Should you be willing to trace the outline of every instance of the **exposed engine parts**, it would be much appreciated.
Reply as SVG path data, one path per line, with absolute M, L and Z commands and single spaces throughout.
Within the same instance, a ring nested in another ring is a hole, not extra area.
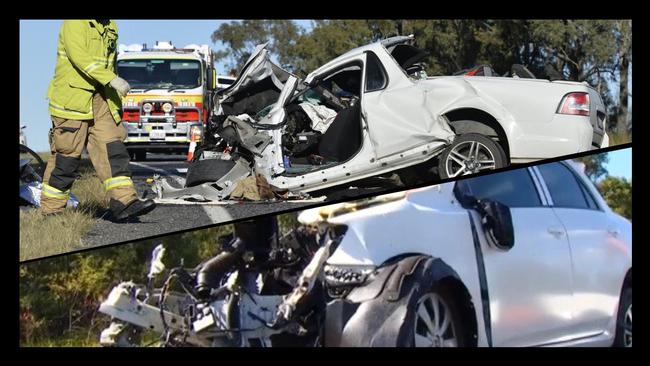
M 324 303 L 320 286 L 316 279 L 325 258 L 322 254 L 326 247 L 321 247 L 317 234 L 304 227 L 297 227 L 280 237 L 275 217 L 267 217 L 236 223 L 234 233 L 220 238 L 221 252 L 191 270 L 180 267 L 172 268 L 159 290 L 152 285 L 156 275 L 162 272 L 161 257 L 164 252 L 160 246 L 154 250 L 148 285 L 143 286 L 128 282 L 117 285 L 99 309 L 117 320 L 101 334 L 101 343 L 110 346 L 132 345 L 140 340 L 140 334 L 145 328 L 161 334 L 161 344 L 168 346 L 239 346 L 316 345 L 319 339 Z

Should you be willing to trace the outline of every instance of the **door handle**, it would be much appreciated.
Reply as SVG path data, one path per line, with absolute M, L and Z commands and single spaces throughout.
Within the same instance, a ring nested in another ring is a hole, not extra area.
M 620 235 L 620 230 L 616 228 L 609 228 L 607 231 L 608 233 L 614 237 L 618 237 L 619 233 Z
M 565 234 L 565 230 L 563 228 L 555 226 L 548 227 L 548 232 L 555 237 L 558 238 L 564 235 Z

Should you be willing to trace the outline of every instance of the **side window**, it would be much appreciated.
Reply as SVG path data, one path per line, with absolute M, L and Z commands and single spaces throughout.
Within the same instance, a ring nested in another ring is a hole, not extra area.
M 387 81 L 387 77 L 384 69 L 380 61 L 376 55 L 372 52 L 367 52 L 366 65 L 366 74 L 365 91 L 369 92 L 383 89 L 386 85 Z
M 552 198 L 554 206 L 560 207 L 584 209 L 598 209 L 597 204 L 586 187 L 582 184 L 571 170 L 560 163 L 551 163 L 538 166 L 539 171 L 540 171 Z
M 541 206 L 541 201 L 533 181 L 527 169 L 518 169 L 469 179 L 457 182 L 460 190 L 469 194 L 478 199 L 488 199 L 497 201 L 510 207 L 534 207 Z
M 589 208 L 595 210 L 600 210 L 600 208 L 596 202 L 590 191 L 588 189 L 584 184 L 580 184 L 580 186 L 587 201 Z

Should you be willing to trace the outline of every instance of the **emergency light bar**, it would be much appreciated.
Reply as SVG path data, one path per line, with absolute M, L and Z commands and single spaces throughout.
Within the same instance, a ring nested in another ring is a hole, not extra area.
M 146 44 L 134 44 L 128 45 L 120 44 L 118 47 L 118 54 L 124 53 L 127 52 L 142 52 L 145 48 L 146 50 Z
M 120 44 L 118 47 L 118 54 L 121 54 L 131 52 L 162 52 L 166 51 L 177 52 L 191 52 L 196 54 L 210 64 L 211 56 L 211 51 L 210 46 L 206 44 L 202 45 L 194 44 L 189 44 L 182 48 L 175 48 L 171 41 L 156 41 L 155 45 L 152 49 L 148 49 L 146 44 L 134 44 L 128 45 Z

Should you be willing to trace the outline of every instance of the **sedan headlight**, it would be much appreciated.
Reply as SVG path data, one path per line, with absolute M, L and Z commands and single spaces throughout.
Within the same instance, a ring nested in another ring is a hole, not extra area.
M 359 285 L 364 283 L 375 270 L 375 266 L 367 265 L 369 266 L 351 265 L 328 265 L 325 266 L 324 271 L 325 279 L 328 285 L 333 286 L 340 286 Z

